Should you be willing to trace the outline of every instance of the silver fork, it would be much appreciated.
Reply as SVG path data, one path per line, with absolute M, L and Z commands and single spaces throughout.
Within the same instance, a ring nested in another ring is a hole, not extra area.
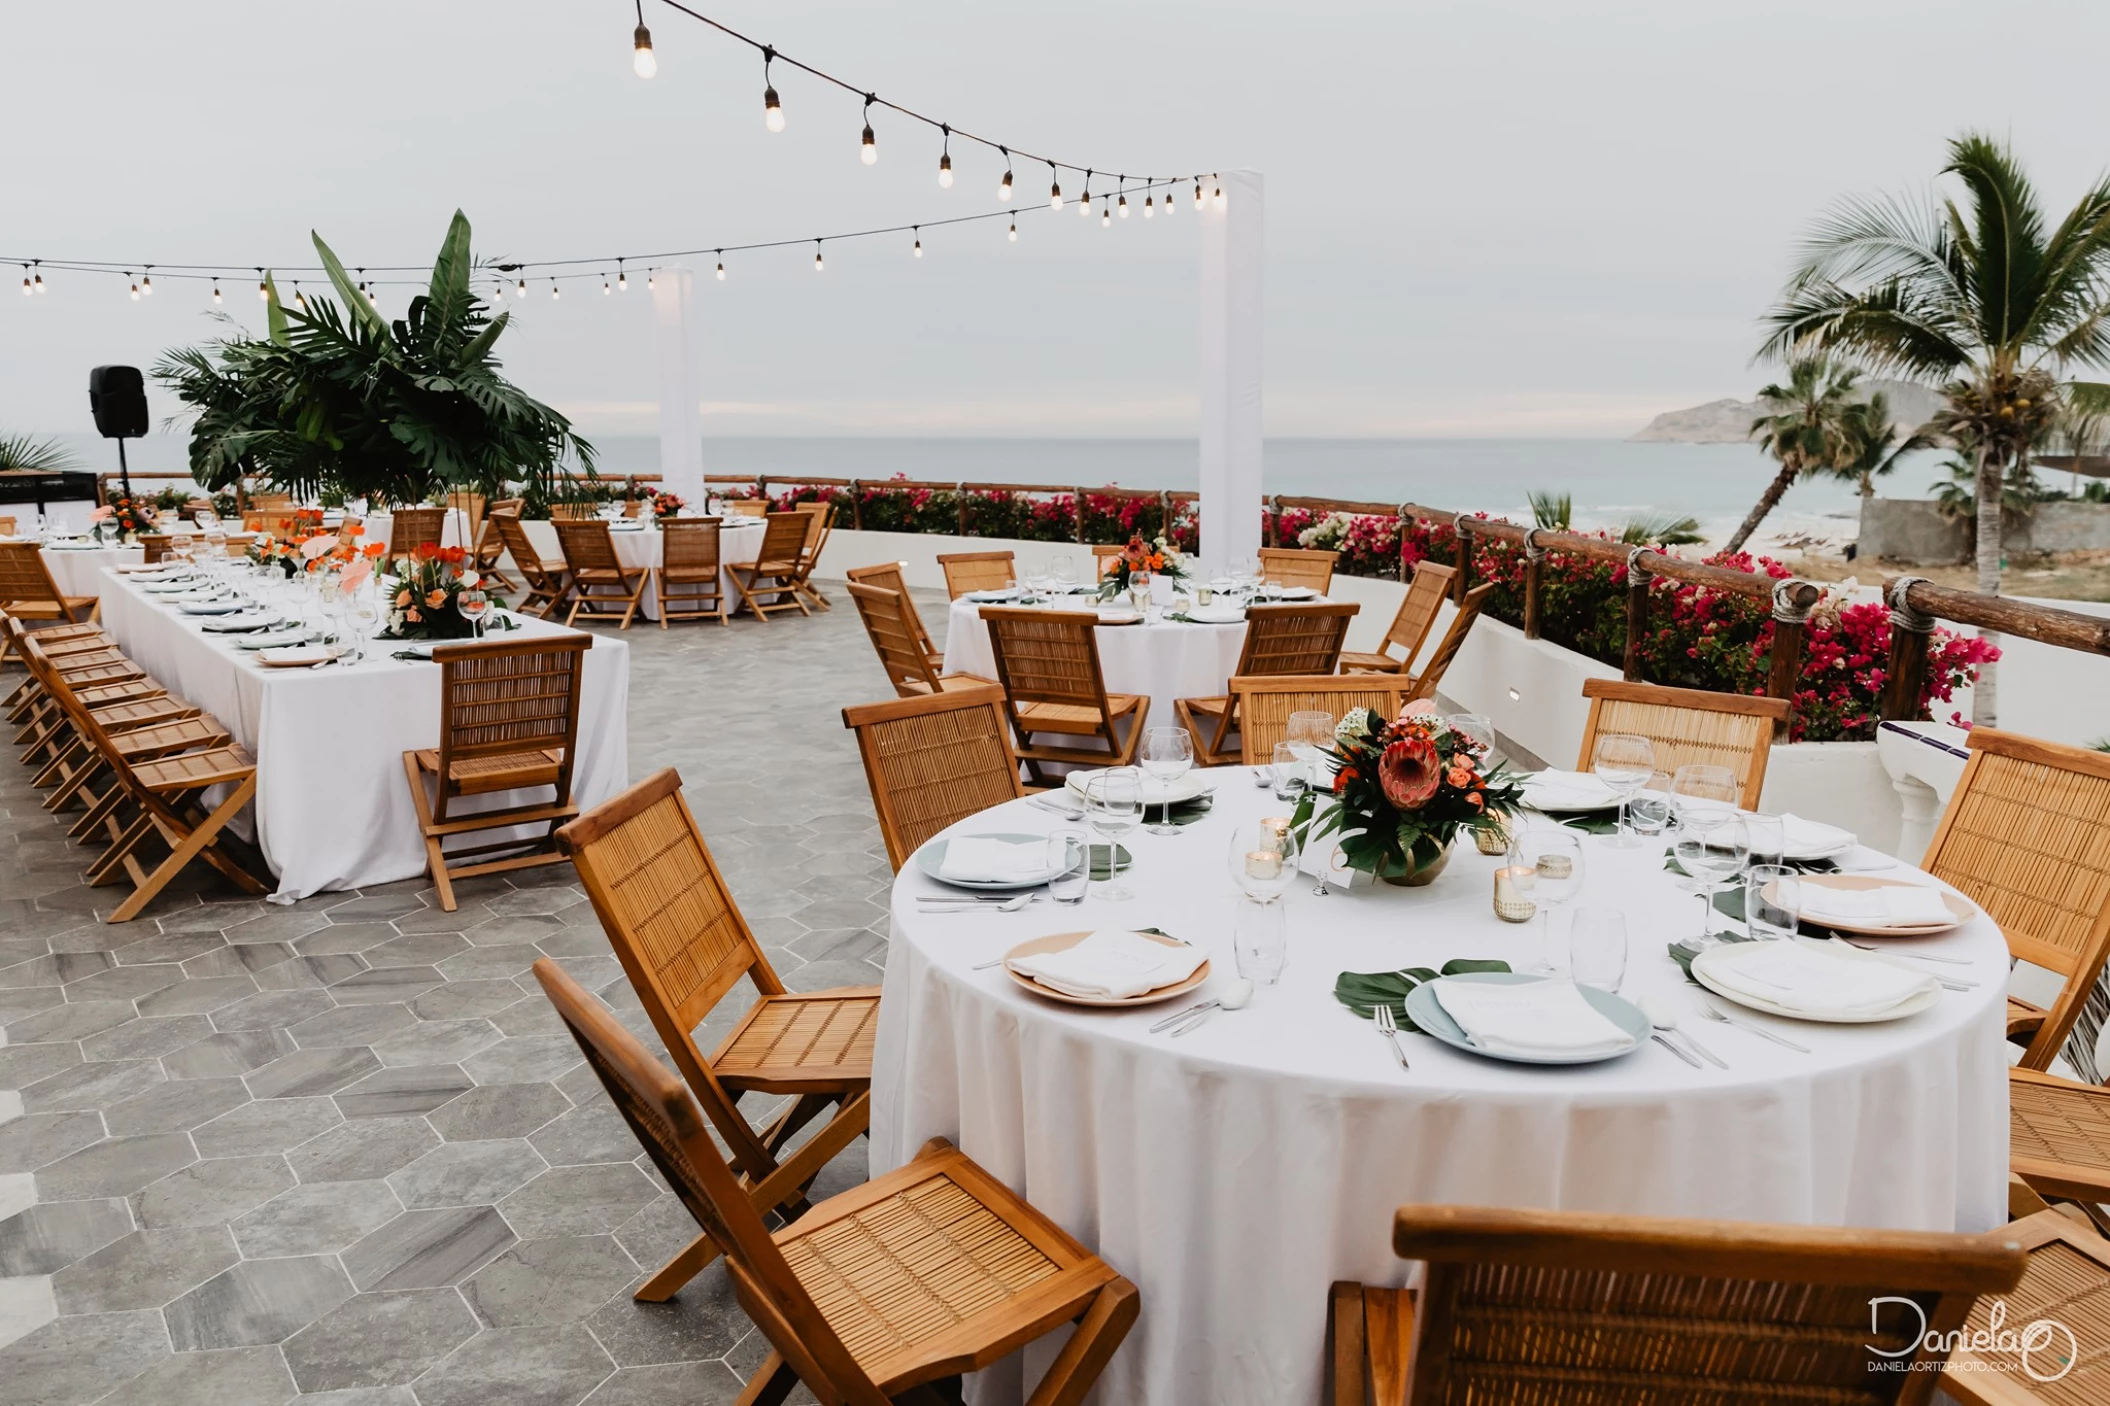
M 1692 1003 L 1696 1011 L 1704 1018 L 1717 1023 L 1722 1023 L 1760 1036 L 1777 1044 L 1805 1054 L 1811 1053 L 1809 1048 L 1756 1024 L 1733 1018 L 1721 1011 L 1704 998 L 1695 994 Z
M 1884 953 L 1888 955 L 1899 956 L 1932 963 L 1969 966 L 1973 965 L 1972 960 L 1910 951 L 1899 950 L 1849 938 L 1840 937 L 1846 944 L 1863 951 Z
M 1402 1069 L 1406 1070 L 1410 1068 L 1407 1056 L 1400 1042 L 1396 1020 L 1388 1004 L 1380 1003 L 1374 1007 L 1373 1017 L 1377 1030 L 1388 1039 Z

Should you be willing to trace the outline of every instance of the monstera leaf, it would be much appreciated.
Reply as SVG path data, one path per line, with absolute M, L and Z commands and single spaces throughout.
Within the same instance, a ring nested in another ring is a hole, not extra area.
M 1512 970 L 1508 962 L 1492 959 L 1453 959 L 1440 969 L 1416 968 L 1370 973 L 1342 972 L 1337 979 L 1334 996 L 1360 1018 L 1372 1019 L 1377 1005 L 1389 1006 L 1400 1031 L 1417 1032 L 1418 1028 L 1407 1015 L 1405 1004 L 1407 996 L 1417 987 L 1438 977 L 1481 972 L 1508 972 Z

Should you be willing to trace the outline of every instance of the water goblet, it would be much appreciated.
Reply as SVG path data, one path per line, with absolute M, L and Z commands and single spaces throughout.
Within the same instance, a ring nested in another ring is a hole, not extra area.
M 479 587 L 467 587 L 458 592 L 456 598 L 456 608 L 463 618 L 471 624 L 476 639 L 480 642 L 483 637 L 483 621 L 490 608 L 489 594 Z
M 1669 826 L 1673 818 L 1672 777 L 1666 773 L 1658 772 L 1651 775 L 1626 802 L 1627 820 L 1637 839 L 1660 836 Z
M 1558 970 L 1553 960 L 1552 909 L 1577 897 L 1585 874 L 1580 838 L 1575 832 L 1554 824 L 1520 825 L 1505 863 L 1512 871 L 1524 871 L 1529 893 L 1543 917 L 1540 958 L 1524 970 L 1539 974 L 1553 974 Z
M 1801 906 L 1801 872 L 1783 865 L 1755 862 L 1755 856 L 1744 876 L 1744 910 L 1747 934 L 1754 940 L 1786 940 L 1796 934 Z
M 1238 976 L 1258 986 L 1272 986 L 1278 982 L 1286 959 L 1286 912 L 1283 903 L 1242 898 L 1237 902 L 1233 925 L 1234 959 Z
M 1094 885 L 1094 896 L 1106 901 L 1125 901 L 1134 897 L 1133 892 L 1118 882 L 1119 840 L 1135 829 L 1141 818 L 1141 790 L 1139 773 L 1132 768 L 1109 768 L 1090 777 L 1085 786 L 1086 817 L 1093 831 L 1106 839 L 1108 851 L 1108 879 Z
M 1292 712 L 1286 722 L 1285 737 L 1299 761 L 1305 764 L 1308 783 L 1315 788 L 1323 788 L 1325 781 L 1319 771 L 1334 745 L 1335 719 L 1329 712 L 1314 710 Z
M 1592 773 L 1619 797 L 1620 805 L 1616 832 L 1610 843 L 1616 848 L 1635 848 L 1640 842 L 1629 830 L 1628 808 L 1632 796 L 1644 786 L 1655 772 L 1655 756 L 1652 740 L 1637 734 L 1610 733 L 1597 738 L 1592 760 Z
M 1144 772 L 1157 783 L 1161 795 L 1162 811 L 1160 821 L 1147 827 L 1149 833 L 1168 836 L 1181 834 L 1181 828 L 1170 820 L 1173 784 L 1190 770 L 1194 759 L 1193 738 L 1183 726 L 1148 728 L 1143 742 L 1141 759 Z
M 1090 885 L 1092 839 L 1086 830 L 1065 827 L 1050 835 L 1050 868 L 1057 870 L 1048 883 L 1049 894 L 1057 904 L 1074 905 L 1081 903 Z
M 1701 811 L 1680 817 L 1680 829 L 1672 852 L 1680 867 L 1699 882 L 1702 907 L 1702 926 L 1692 945 L 1702 949 L 1716 945 L 1713 917 L 1715 892 L 1720 884 L 1742 872 L 1748 860 L 1748 840 L 1743 823 L 1733 809 L 1725 812 Z
M 1272 772 L 1275 796 L 1279 801 L 1296 802 L 1308 788 L 1308 781 L 1295 745 L 1285 741 L 1275 744 L 1272 755 Z

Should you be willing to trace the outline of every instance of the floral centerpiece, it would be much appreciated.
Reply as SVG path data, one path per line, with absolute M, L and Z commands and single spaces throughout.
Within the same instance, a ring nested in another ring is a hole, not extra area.
M 1330 791 L 1312 790 L 1300 800 L 1292 821 L 1304 846 L 1336 833 L 1344 865 L 1393 883 L 1416 886 L 1432 881 L 1446 863 L 1451 843 L 1461 831 L 1498 830 L 1520 801 L 1521 787 L 1500 764 L 1491 764 L 1482 744 L 1447 725 L 1427 700 L 1410 703 L 1398 719 L 1386 723 L 1369 709 L 1353 709 L 1338 724 L 1328 758 L 1335 768 Z
M 260 532 L 253 539 L 245 550 L 246 559 L 257 566 L 277 569 L 290 579 L 299 574 L 303 566 L 299 542 Z
M 1188 574 L 1186 558 L 1161 535 L 1148 542 L 1138 533 L 1131 538 L 1118 554 L 1106 559 L 1101 578 L 1100 595 L 1111 598 L 1128 590 L 1132 576 L 1139 571 L 1163 576 L 1171 580 L 1184 580 Z
M 662 521 L 680 516 L 687 508 L 686 500 L 679 495 L 666 491 L 651 492 L 648 490 L 651 513 L 655 521 Z
M 459 639 L 474 636 L 475 625 L 459 611 L 458 597 L 462 591 L 483 586 L 483 577 L 465 566 L 467 553 L 459 546 L 440 547 L 422 545 L 412 555 L 395 558 L 389 567 L 392 574 L 387 588 L 388 622 L 384 635 L 396 639 Z
M 153 516 L 134 496 L 120 493 L 112 495 L 104 507 L 108 510 L 97 509 L 102 515 L 97 521 L 113 525 L 119 533 L 128 538 L 134 534 L 150 531 L 153 525 Z

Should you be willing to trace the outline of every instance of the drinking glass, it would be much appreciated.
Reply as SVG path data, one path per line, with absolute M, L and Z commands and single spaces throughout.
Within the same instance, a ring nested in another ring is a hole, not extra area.
M 1120 839 L 1130 833 L 1141 820 L 1141 775 L 1133 768 L 1109 768 L 1091 777 L 1085 787 L 1086 814 L 1091 828 L 1107 841 L 1109 850 L 1109 879 L 1094 885 L 1094 896 L 1107 901 L 1125 901 L 1134 897 L 1133 892 L 1118 882 L 1118 847 Z
M 1726 766 L 1690 764 L 1678 768 L 1674 774 L 1671 791 L 1674 809 L 1681 827 L 1697 825 L 1703 828 L 1735 813 L 1741 796 L 1732 771 Z
M 1543 824 L 1521 826 L 1513 838 L 1506 864 L 1513 870 L 1528 870 L 1528 890 L 1543 917 L 1540 959 L 1525 970 L 1540 974 L 1555 974 L 1552 909 L 1573 899 L 1579 892 L 1585 875 L 1580 836 L 1564 827 Z
M 1057 588 L 1065 594 L 1070 594 L 1077 582 L 1077 571 L 1075 562 L 1067 557 L 1057 557 L 1053 563 L 1053 580 Z
M 1229 873 L 1245 898 L 1270 903 L 1284 895 L 1296 880 L 1301 849 L 1295 830 L 1290 827 L 1287 817 L 1275 817 L 1236 825 L 1226 855 Z
M 1304 769 L 1294 745 L 1286 741 L 1276 744 L 1273 750 L 1272 763 L 1275 796 L 1279 800 L 1290 802 L 1297 801 L 1308 788 L 1308 783 L 1303 773 Z
M 1631 798 L 1646 785 L 1655 772 L 1655 758 L 1653 744 L 1646 736 L 1614 733 L 1599 736 L 1593 755 L 1593 773 L 1620 797 L 1618 827 L 1610 844 L 1619 848 L 1637 848 L 1640 841 L 1630 830 L 1628 811 Z
M 1787 866 L 1753 862 L 1745 873 L 1744 908 L 1748 936 L 1756 940 L 1784 940 L 1795 936 L 1800 910 L 1800 872 Z
M 1670 775 L 1657 771 L 1626 802 L 1627 822 L 1637 837 L 1653 837 L 1661 835 L 1671 822 L 1673 812 L 1671 790 L 1673 782 Z
M 1182 829 L 1170 819 L 1172 785 L 1191 769 L 1194 754 L 1191 734 L 1183 727 L 1150 727 L 1146 732 L 1142 748 L 1143 771 L 1158 784 L 1164 797 L 1160 822 L 1147 827 L 1150 833 L 1160 835 L 1178 835 Z
M 1742 872 L 1748 860 L 1748 838 L 1742 820 L 1731 810 L 1719 815 L 1704 811 L 1695 815 L 1681 815 L 1678 836 L 1672 853 L 1682 868 L 1700 883 L 1700 894 L 1703 906 L 1701 929 L 1693 945 L 1700 948 L 1715 946 L 1713 900 L 1718 885 Z
M 1139 614 L 1144 612 L 1150 600 L 1151 573 L 1144 569 L 1132 569 L 1128 577 L 1128 592 L 1131 604 Z
M 1759 815 L 1747 815 L 1743 817 L 1748 841 L 1751 865 L 1778 865 L 1783 862 L 1784 848 L 1784 826 L 1780 817 Z
M 1335 719 L 1329 712 L 1312 710 L 1292 712 L 1287 720 L 1285 739 L 1291 746 L 1297 759 L 1305 764 L 1308 784 L 1315 788 L 1324 789 L 1325 781 L 1320 770 L 1334 743 Z
M 488 593 L 480 588 L 473 587 L 461 590 L 456 597 L 457 610 L 475 629 L 475 638 L 480 642 L 483 637 L 483 620 L 488 612 L 490 603 Z
M 1576 908 L 1571 919 L 1569 945 L 1571 978 L 1579 986 L 1588 986 L 1615 994 L 1622 984 L 1628 957 L 1628 941 L 1624 915 L 1616 910 L 1586 906 Z
M 355 654 L 353 662 L 361 662 L 365 659 L 367 645 L 381 623 L 382 613 L 378 598 L 371 588 L 361 588 L 353 593 L 346 612 L 355 640 Z
M 1050 835 L 1050 867 L 1057 871 L 1048 883 L 1049 894 L 1055 902 L 1066 905 L 1080 904 L 1089 888 L 1091 869 L 1091 836 L 1083 829 L 1065 828 Z
M 1234 955 L 1237 974 L 1259 986 L 1272 986 L 1278 982 L 1286 959 L 1286 906 L 1278 902 L 1241 899 L 1237 902 L 1234 920 Z

